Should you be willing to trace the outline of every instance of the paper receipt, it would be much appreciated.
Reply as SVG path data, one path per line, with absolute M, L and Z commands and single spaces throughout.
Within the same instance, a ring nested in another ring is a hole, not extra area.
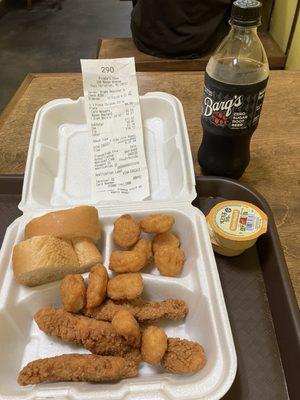
M 149 180 L 144 148 L 143 131 L 134 58 L 119 58 L 121 59 L 89 60 L 81 60 L 86 116 L 90 134 L 90 141 L 92 156 L 92 185 L 93 195 L 96 199 L 107 200 L 140 201 L 149 196 Z

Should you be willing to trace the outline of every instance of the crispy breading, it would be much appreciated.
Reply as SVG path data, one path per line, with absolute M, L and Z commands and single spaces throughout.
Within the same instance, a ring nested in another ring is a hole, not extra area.
M 152 214 L 154 215 L 149 215 L 141 219 L 140 224 L 141 229 L 145 232 L 150 233 L 163 233 L 169 231 L 172 227 L 175 222 L 175 220 L 173 216 L 161 214 Z
M 140 337 L 141 337 L 139 324 L 129 311 L 125 309 L 121 309 L 121 310 L 117 312 L 112 320 L 112 325 L 115 329 L 118 334 L 125 338 L 128 343 L 134 347 L 139 347 L 140 343 Z
M 140 273 L 128 273 L 126 274 L 121 274 L 116 276 L 109 280 L 107 287 L 107 295 L 112 299 L 118 300 L 122 299 L 126 299 L 130 300 L 138 297 L 142 294 L 143 288 L 143 282 L 142 277 Z
M 93 309 L 83 309 L 82 313 L 97 320 L 110 321 L 112 320 L 116 312 L 123 308 L 127 309 L 135 317 L 138 322 L 142 323 L 154 321 L 163 318 L 174 320 L 181 320 L 185 318 L 188 312 L 188 306 L 183 300 L 167 299 L 163 301 L 146 301 L 139 298 L 138 299 L 132 300 L 115 301 L 108 299 L 100 306 Z
M 89 273 L 88 285 L 87 292 L 87 307 L 95 307 L 100 305 L 103 301 L 105 299 L 108 280 L 108 276 L 106 268 L 101 264 L 95 264 L 91 269 Z
M 168 338 L 168 344 L 167 349 L 161 363 L 162 367 L 169 372 L 182 374 L 196 372 L 204 367 L 206 363 L 206 359 L 203 347 L 199 344 L 195 342 L 184 339 L 174 338 Z
M 160 246 L 156 251 L 154 255 L 154 260 L 157 267 L 160 273 L 165 276 L 175 276 L 180 274 L 184 265 L 185 257 L 184 253 L 182 249 L 169 246 Z
M 146 255 L 141 252 L 132 250 L 130 251 L 111 252 L 109 267 L 112 271 L 119 273 L 137 272 L 141 270 L 145 266 L 146 262 Z
M 138 241 L 135 245 L 132 250 L 141 252 L 142 253 L 146 256 L 146 264 L 148 264 L 152 261 L 153 257 L 152 246 L 152 241 L 149 239 L 142 238 L 138 240 Z
M 156 326 L 149 326 L 143 333 L 142 337 L 142 341 L 141 350 L 142 360 L 152 365 L 156 365 L 160 363 L 162 358 L 164 355 L 167 348 L 167 337 L 163 329 Z
M 165 232 L 167 233 L 156 234 L 153 240 L 153 252 L 155 253 L 158 249 L 158 248 L 166 245 L 171 247 L 178 248 L 180 244 L 180 242 L 178 238 L 174 234 L 170 232 Z
M 125 249 L 130 247 L 134 245 L 138 240 L 141 232 L 139 224 L 134 219 L 131 215 L 127 214 L 118 218 L 114 223 L 114 229 L 113 234 L 114 242 L 120 247 Z
M 133 361 L 128 361 L 121 357 L 104 356 L 89 354 L 66 354 L 58 356 L 35 360 L 26 365 L 20 372 L 18 378 L 18 383 L 23 386 L 45 382 L 62 381 L 82 381 L 97 382 L 117 380 L 133 377 L 137 375 L 137 366 Z
M 79 274 L 71 274 L 65 276 L 62 281 L 60 287 L 60 292 L 61 300 L 65 309 L 70 312 L 77 313 L 86 305 L 86 290 L 83 277 Z
M 43 307 L 35 314 L 34 318 L 40 329 L 48 335 L 57 337 L 67 342 L 75 343 L 81 345 L 90 351 L 95 354 L 119 356 L 124 356 L 134 350 L 127 341 L 115 331 L 111 323 L 97 320 L 80 315 L 70 313 L 61 308 L 47 307 Z M 138 362 L 139 355 L 134 351 L 133 358 L 137 358 Z

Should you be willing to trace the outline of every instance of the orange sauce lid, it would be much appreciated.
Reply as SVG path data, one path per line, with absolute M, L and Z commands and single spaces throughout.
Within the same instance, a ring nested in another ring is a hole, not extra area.
M 256 238 L 267 231 L 268 216 L 256 206 L 250 203 L 238 200 L 229 200 L 216 204 L 211 210 L 207 217 L 207 221 L 209 222 L 211 228 L 216 235 L 229 240 L 236 241 L 248 241 Z

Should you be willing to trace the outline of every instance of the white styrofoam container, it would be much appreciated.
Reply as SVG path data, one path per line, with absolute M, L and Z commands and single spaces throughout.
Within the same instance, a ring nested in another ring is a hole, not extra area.
M 24 184 L 20 208 L 25 213 L 8 227 L 2 247 L 0 262 L 0 342 L 2 349 L 0 368 L 0 399 L 43 399 L 47 398 L 83 400 L 138 400 L 167 400 L 220 399 L 230 387 L 236 374 L 236 354 L 216 265 L 204 216 L 191 202 L 196 197 L 193 166 L 187 130 L 181 103 L 174 96 L 157 92 L 140 97 L 144 133 L 145 149 L 149 172 L 151 192 L 149 199 L 136 203 L 116 202 L 95 202 L 91 196 L 90 159 L 83 97 L 77 100 L 61 99 L 48 103 L 37 112 L 32 131 L 24 180 Z M 11 261 L 12 247 L 23 239 L 25 225 L 32 218 L 54 209 L 66 208 L 79 204 L 93 204 L 98 208 L 103 230 L 99 247 L 104 257 L 104 265 L 108 265 L 110 252 L 115 249 L 112 237 L 113 221 L 124 213 L 130 213 L 137 218 L 150 213 L 164 213 L 173 215 L 176 221 L 173 232 L 179 236 L 186 255 L 186 261 L 181 277 L 161 277 L 153 265 L 142 271 L 146 297 L 157 300 L 171 297 L 186 300 L 190 309 L 185 321 L 159 321 L 169 336 L 191 339 L 203 345 L 207 356 L 207 365 L 197 373 L 183 376 L 166 373 L 162 368 L 141 364 L 138 377 L 108 384 L 76 383 L 49 383 L 26 387 L 19 386 L 16 381 L 19 370 L 31 360 L 67 353 L 88 353 L 84 348 L 64 343 L 58 339 L 47 336 L 39 330 L 33 319 L 33 314 L 43 305 L 59 305 L 59 281 L 33 288 L 26 288 L 19 285 L 13 279 Z

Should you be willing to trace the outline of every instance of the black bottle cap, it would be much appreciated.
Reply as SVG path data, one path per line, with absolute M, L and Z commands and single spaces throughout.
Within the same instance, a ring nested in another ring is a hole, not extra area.
M 236 0 L 233 4 L 231 12 L 231 17 L 230 22 L 235 25 L 244 26 L 254 26 L 260 25 L 261 21 L 261 15 L 262 5 L 260 1 L 256 0 Z

